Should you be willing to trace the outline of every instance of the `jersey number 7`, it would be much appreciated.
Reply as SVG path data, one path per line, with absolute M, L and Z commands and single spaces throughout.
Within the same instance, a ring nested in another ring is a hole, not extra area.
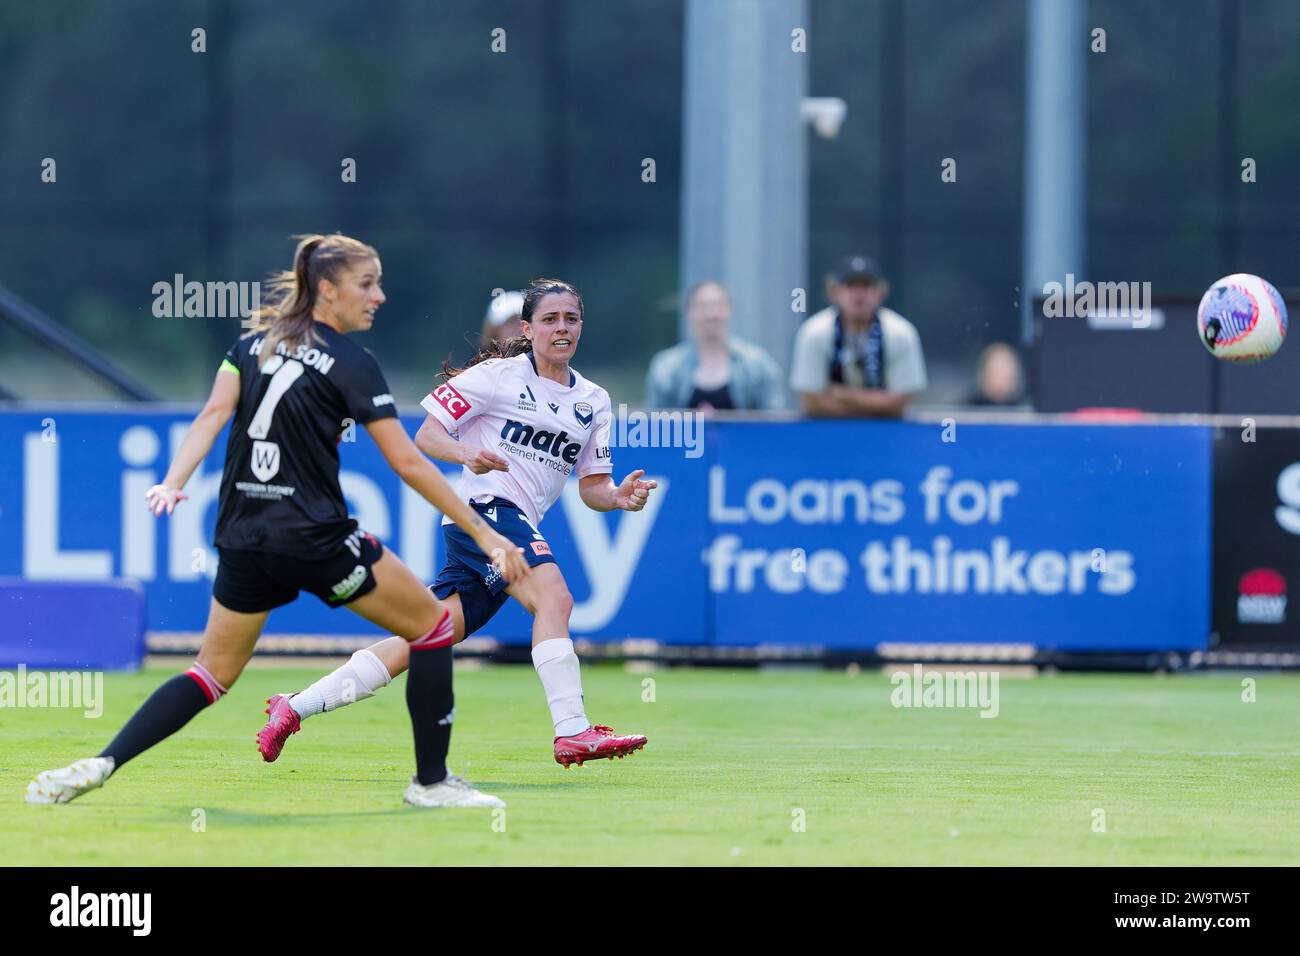
M 280 401 L 292 385 L 301 377 L 305 370 L 304 366 L 296 360 L 285 360 L 280 356 L 273 356 L 262 369 L 262 374 L 272 374 L 269 386 L 247 429 L 248 436 L 254 439 L 265 439 L 268 435 L 274 413 Z

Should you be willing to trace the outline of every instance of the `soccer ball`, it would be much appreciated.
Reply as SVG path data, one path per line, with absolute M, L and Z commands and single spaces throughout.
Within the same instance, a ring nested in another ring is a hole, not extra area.
M 1255 275 L 1239 273 L 1227 276 L 1217 281 L 1206 291 L 1199 304 L 1197 318 L 1199 335 L 1202 342 L 1216 358 L 1240 363 L 1258 362 L 1271 356 L 1282 346 L 1287 330 L 1287 310 L 1275 286 Z

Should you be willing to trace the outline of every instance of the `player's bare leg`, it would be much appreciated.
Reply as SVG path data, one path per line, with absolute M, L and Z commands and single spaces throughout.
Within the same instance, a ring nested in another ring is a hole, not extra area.
M 647 741 L 642 735 L 618 735 L 605 725 L 593 727 L 587 719 L 583 705 L 579 664 L 567 629 L 573 601 L 557 565 L 547 564 L 536 566 L 525 581 L 510 586 L 507 591 L 533 614 L 533 659 L 548 700 L 556 730 L 555 759 L 565 767 L 587 760 L 625 756 L 644 747 Z M 394 636 L 360 651 L 347 663 L 296 695 L 277 695 L 268 702 L 268 722 L 259 735 L 259 748 L 267 761 L 276 760 L 285 742 L 307 717 L 368 698 L 409 667 L 410 651 L 407 641 Z M 443 602 L 453 616 L 454 642 L 464 640 L 464 619 L 459 595 L 453 594 Z
M 403 796 L 406 803 L 423 807 L 505 807 L 500 799 L 477 791 L 463 779 L 449 773 L 446 764 L 454 712 L 452 653 L 455 633 L 451 615 L 445 607 L 392 552 L 387 551 L 373 567 L 377 585 L 374 590 L 347 606 L 362 616 L 410 643 L 406 698 L 414 735 L 417 770 Z
M 646 746 L 647 738 L 641 735 L 621 735 L 604 725 L 593 726 L 586 717 L 581 681 L 580 666 L 568 629 L 573 600 L 557 564 L 538 565 L 527 578 L 510 586 L 507 591 L 533 614 L 532 654 L 534 665 L 545 690 L 555 729 L 554 759 L 567 769 L 572 763 L 581 766 L 585 760 L 622 758 Z
M 371 697 L 409 668 L 410 645 L 404 638 L 395 636 L 380 641 L 354 653 L 349 661 L 296 694 L 277 694 L 267 700 L 268 721 L 257 736 L 259 751 L 268 763 L 277 759 L 290 736 L 298 732 L 303 721 L 320 713 L 329 712 Z M 464 638 L 463 614 L 459 595 L 453 594 L 441 603 L 452 616 L 454 644 Z
M 417 771 L 404 795 L 405 802 L 422 807 L 504 807 L 502 800 L 479 792 L 461 778 L 447 772 L 446 763 L 454 709 L 452 686 L 451 649 L 455 637 L 454 616 L 446 604 L 439 601 L 392 552 L 386 551 L 372 569 L 377 587 L 346 607 L 397 636 L 367 648 L 365 657 L 354 659 L 308 689 L 337 706 L 368 697 L 392 679 L 384 661 L 400 662 L 411 671 L 407 684 L 407 699 L 415 740 Z M 289 735 L 298 731 L 300 720 L 287 695 L 277 695 L 268 702 L 269 721 L 258 735 L 259 750 L 268 761 L 276 759 Z
M 81 759 L 64 768 L 42 772 L 27 787 L 25 798 L 29 803 L 65 803 L 103 784 L 109 776 L 129 760 L 179 730 L 200 711 L 220 699 L 239 676 L 251 655 L 269 612 L 243 613 L 225 608 L 213 598 L 201 648 L 195 663 L 184 673 L 173 677 L 154 692 L 99 756 Z

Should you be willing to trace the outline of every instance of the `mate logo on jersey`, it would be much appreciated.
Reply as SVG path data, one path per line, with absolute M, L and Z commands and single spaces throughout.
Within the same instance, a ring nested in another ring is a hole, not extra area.
M 507 419 L 500 433 L 500 438 L 513 444 L 529 447 L 561 459 L 569 464 L 574 464 L 581 450 L 582 446 L 580 442 L 570 441 L 567 432 L 563 431 L 556 433 L 534 427 L 523 422 Z
M 264 483 L 268 481 L 278 473 L 280 465 L 280 452 L 278 444 L 269 441 L 255 440 L 253 444 L 251 460 L 251 469 L 254 475 L 260 482 Z
M 470 404 L 455 388 L 450 382 L 446 382 L 434 389 L 431 393 L 432 397 L 449 413 L 454 420 L 458 420 L 470 410 Z

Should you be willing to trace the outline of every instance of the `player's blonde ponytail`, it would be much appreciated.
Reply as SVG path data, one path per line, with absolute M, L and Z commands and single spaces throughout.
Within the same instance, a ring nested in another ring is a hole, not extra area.
M 266 341 L 259 356 L 259 365 L 264 364 L 277 350 L 281 344 L 290 349 L 315 338 L 313 312 L 320 279 L 336 281 L 340 271 L 358 260 L 379 258 L 376 250 L 367 244 L 341 234 L 327 235 L 314 234 L 294 237 L 299 240 L 291 270 L 272 274 L 264 284 L 263 297 L 267 304 L 257 314 L 257 329 L 266 332 Z

